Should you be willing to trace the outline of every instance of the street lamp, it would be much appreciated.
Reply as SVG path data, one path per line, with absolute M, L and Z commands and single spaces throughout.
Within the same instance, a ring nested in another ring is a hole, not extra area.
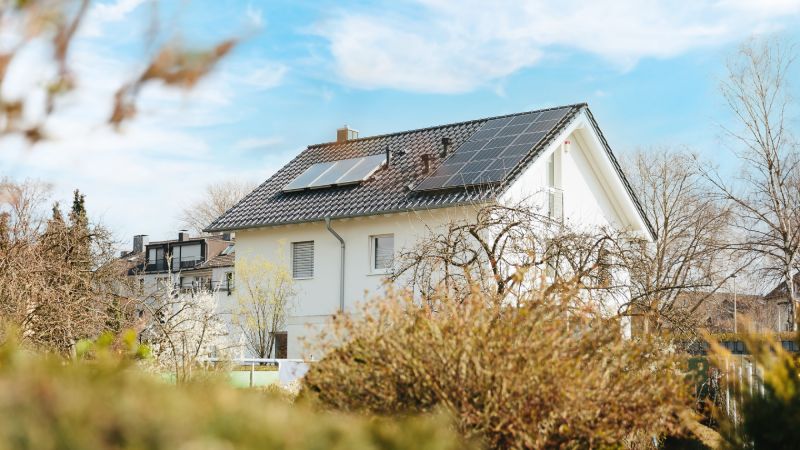
M 736 281 L 737 275 L 733 274 L 732 276 L 733 282 L 733 305 L 734 309 L 733 310 L 734 330 L 734 334 L 737 334 L 737 302 Z

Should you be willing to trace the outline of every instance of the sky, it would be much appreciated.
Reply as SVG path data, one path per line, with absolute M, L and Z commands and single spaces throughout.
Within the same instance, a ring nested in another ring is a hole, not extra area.
M 346 124 L 366 136 L 586 101 L 615 152 L 622 157 L 633 150 L 667 146 L 687 146 L 715 164 L 732 166 L 729 148 L 720 140 L 721 127 L 731 120 L 718 90 L 727 60 L 745 39 L 767 36 L 800 43 L 800 0 L 695 0 L 493 1 L 461 0 L 394 0 L 388 1 L 272 0 L 159 1 L 157 14 L 161 39 L 174 38 L 199 48 L 233 36 L 242 39 L 231 54 L 191 92 L 150 85 L 141 94 L 138 117 L 117 132 L 106 126 L 114 90 L 139 72 L 152 46 L 145 37 L 153 15 L 153 4 L 146 0 L 108 0 L 94 2 L 69 55 L 79 84 L 47 124 L 50 139 L 31 147 L 14 138 L 0 139 L 0 175 L 18 179 L 33 178 L 52 183 L 55 198 L 67 202 L 75 188 L 85 193 L 90 216 L 112 230 L 124 249 L 135 234 L 148 234 L 152 240 L 170 238 L 178 232 L 180 210 L 201 198 L 205 184 L 232 179 L 261 183 L 308 145 L 334 140 L 336 129 Z M 3 95 L 28 96 L 48 72 L 41 55 L 48 50 L 32 46 L 12 62 Z

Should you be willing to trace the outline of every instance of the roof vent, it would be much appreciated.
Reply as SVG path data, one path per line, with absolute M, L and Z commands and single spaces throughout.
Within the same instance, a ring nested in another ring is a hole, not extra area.
M 431 156 L 428 154 L 423 154 L 421 155 L 422 167 L 422 174 L 424 175 L 429 173 L 430 171 L 430 162 Z
M 350 129 L 346 124 L 341 128 L 337 129 L 337 138 L 336 142 L 340 143 L 341 142 L 345 142 L 349 140 L 357 139 L 359 132 L 356 130 Z
M 451 145 L 451 138 L 447 137 L 443 137 L 441 138 L 442 148 L 440 156 L 444 158 L 445 157 L 446 157 L 449 151 L 449 149 Z

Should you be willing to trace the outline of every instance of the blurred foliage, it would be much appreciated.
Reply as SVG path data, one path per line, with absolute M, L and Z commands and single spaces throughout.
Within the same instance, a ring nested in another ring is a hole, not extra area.
M 571 307 L 578 288 L 564 285 L 533 292 L 515 308 L 495 301 L 476 291 L 461 302 L 444 301 L 422 306 L 407 295 L 395 293 L 366 305 L 359 315 L 336 317 L 333 334 L 321 337 L 329 344 L 327 355 L 308 372 L 299 398 L 312 398 L 333 409 L 388 415 L 422 413 L 443 408 L 456 417 L 460 431 L 468 438 L 480 439 L 490 448 L 647 448 L 655 438 L 682 433 L 691 400 L 682 361 L 654 340 L 624 340 L 617 320 L 604 318 L 593 311 Z
M 70 361 L 56 355 L 42 355 L 21 349 L 13 340 L 16 333 L 7 333 L 8 340 L 0 349 L 0 448 L 48 450 L 55 449 L 233 449 L 423 449 L 437 450 L 470 448 L 459 440 L 443 414 L 398 420 L 372 419 L 337 413 L 317 412 L 302 404 L 290 404 L 287 399 L 256 390 L 238 390 L 213 380 L 176 386 L 168 384 L 140 369 L 140 360 L 147 357 L 147 349 L 137 345 L 133 333 L 126 333 L 118 340 L 107 334 L 93 342 L 81 341 L 77 348 L 78 356 Z
M 800 442 L 800 385 L 800 360 L 798 356 L 786 351 L 779 341 L 767 335 L 740 335 L 763 379 L 763 396 L 760 392 L 759 386 L 753 386 L 753 396 L 745 378 L 737 387 L 735 373 L 727 374 L 730 381 L 729 387 L 741 393 L 741 419 L 738 424 L 719 411 L 723 441 L 722 449 L 781 449 L 796 448 Z M 725 360 L 732 357 L 729 351 L 713 339 L 709 339 L 715 362 L 720 369 L 724 371 L 726 367 Z

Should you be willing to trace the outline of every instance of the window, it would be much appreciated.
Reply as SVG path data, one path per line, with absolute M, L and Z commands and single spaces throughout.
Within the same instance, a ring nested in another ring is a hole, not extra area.
M 391 270 L 393 265 L 394 247 L 394 237 L 391 233 L 387 235 L 371 236 L 371 270 L 375 272 L 385 272 Z
M 148 258 L 146 270 L 156 271 L 157 270 L 165 270 L 166 268 L 163 248 L 151 248 L 148 252 Z
M 228 272 L 225 274 L 226 280 L 226 288 L 228 295 L 231 295 L 231 293 L 234 287 L 234 273 L 232 272 Z
M 274 340 L 275 358 L 280 359 L 286 359 L 288 351 L 288 336 L 287 332 L 276 332 L 272 333 Z
M 310 278 L 314 277 L 314 241 L 305 241 L 303 242 L 296 242 L 292 243 L 292 270 L 293 278 L 297 279 Z

